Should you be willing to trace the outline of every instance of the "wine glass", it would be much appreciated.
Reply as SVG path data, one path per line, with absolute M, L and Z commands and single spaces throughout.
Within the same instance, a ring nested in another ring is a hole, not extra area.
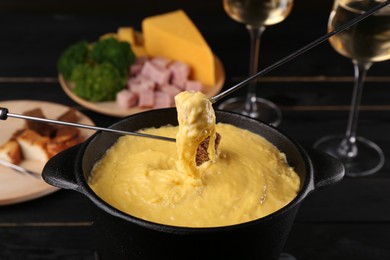
M 293 4 L 293 0 L 223 0 L 223 5 L 226 12 L 231 18 L 238 22 L 246 24 L 246 27 L 249 32 L 251 41 L 250 54 L 250 68 L 249 72 L 250 76 L 255 74 L 258 70 L 258 61 L 260 42 L 260 38 L 265 30 L 266 26 L 275 24 L 284 20 L 290 14 Z M 281 111 L 275 104 L 268 100 L 256 96 L 256 81 L 250 81 L 247 94 L 245 98 L 231 98 L 221 103 L 217 108 L 237 112 L 258 119 L 276 126 L 280 124 L 281 120 Z
M 313 147 L 326 152 L 340 159 L 344 164 L 346 172 L 346 176 L 356 177 L 369 175 L 378 171 L 384 165 L 384 156 L 383 152 L 379 146 L 373 142 L 363 137 L 357 136 L 357 131 L 359 108 L 361 100 L 364 81 L 367 72 L 373 63 L 390 59 L 390 7 L 386 6 L 364 20 L 352 27 L 330 38 L 330 42 L 334 49 L 341 54 L 351 59 L 354 67 L 354 72 L 355 80 L 349 117 L 346 131 L 344 136 L 327 136 L 322 138 L 315 143 Z M 381 0 L 335 0 L 330 16 L 328 26 L 328 30 L 330 31 L 383 1 Z

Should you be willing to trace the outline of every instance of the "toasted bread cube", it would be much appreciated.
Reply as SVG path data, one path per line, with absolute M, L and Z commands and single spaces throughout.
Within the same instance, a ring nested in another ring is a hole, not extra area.
M 51 136 L 55 130 L 54 126 L 47 123 L 44 123 L 31 120 L 26 120 L 25 123 L 25 128 L 32 130 L 41 135 L 46 136 Z M 23 112 L 23 115 L 37 117 L 42 118 L 46 118 L 43 112 L 40 108 L 36 108 L 28 111 Z
M 46 161 L 49 159 L 49 155 L 46 148 L 47 144 L 50 139 L 50 138 L 41 135 L 34 131 L 30 129 L 25 129 L 21 134 L 16 137 L 16 140 L 19 144 L 22 150 L 23 155 L 25 159 L 29 160 L 33 160 Z
M 12 139 L 4 143 L 0 148 L 0 158 L 10 162 L 14 164 L 18 164 L 22 161 L 23 157 L 21 148 L 17 141 Z
M 77 123 L 79 119 L 79 115 L 78 117 L 76 109 L 72 108 L 70 108 L 62 114 L 57 118 L 57 120 L 62 121 L 68 122 Z
M 47 147 L 47 151 L 49 155 L 50 158 L 54 156 L 60 152 L 71 147 L 80 143 L 84 140 L 81 136 L 77 136 L 73 138 L 62 142 L 55 142 L 55 140 L 54 139 L 48 142 Z

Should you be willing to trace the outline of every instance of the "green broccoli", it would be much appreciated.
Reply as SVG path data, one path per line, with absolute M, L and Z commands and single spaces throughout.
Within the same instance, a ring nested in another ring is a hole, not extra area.
M 135 61 L 135 55 L 132 50 L 130 44 L 127 42 L 118 41 L 117 39 L 113 38 L 107 38 L 98 41 L 94 43 L 90 51 L 89 56 L 92 62 L 99 63 L 108 62 L 114 65 L 124 77 L 128 75 L 129 66 Z
M 85 62 L 88 56 L 88 43 L 85 41 L 81 41 L 68 47 L 63 53 L 60 57 L 60 58 L 57 65 L 59 71 L 67 81 L 70 77 L 73 69 L 77 64 L 81 64 Z
M 125 87 L 128 76 L 129 67 L 135 60 L 135 56 L 128 42 L 120 42 L 112 37 L 95 42 L 91 47 L 87 42 L 82 41 L 67 48 L 61 56 L 58 62 L 58 71 L 63 74 L 65 80 L 72 82 L 75 86 L 72 91 L 78 96 L 89 101 L 95 102 L 104 101 L 114 101 L 117 93 Z
M 89 63 L 79 64 L 75 66 L 72 72 L 70 79 L 75 85 L 73 92 L 78 96 L 84 99 L 94 102 L 115 100 L 116 96 L 116 93 L 123 89 L 125 86 L 127 78 L 121 75 L 116 67 L 109 63 L 105 62 L 100 64 L 93 64 Z

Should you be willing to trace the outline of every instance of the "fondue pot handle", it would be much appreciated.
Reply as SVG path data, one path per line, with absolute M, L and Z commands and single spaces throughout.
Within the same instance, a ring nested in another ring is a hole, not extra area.
M 310 159 L 311 159 L 314 170 L 314 188 L 317 189 L 337 182 L 343 178 L 345 171 L 343 164 L 336 158 L 324 152 L 319 151 L 314 149 L 308 151 Z
M 77 182 L 76 176 L 75 162 L 77 157 L 78 151 L 81 145 L 79 144 L 63 151 L 59 153 L 49 160 L 46 164 L 44 168 L 42 173 L 42 177 L 44 181 L 53 186 L 61 188 L 74 190 L 79 191 L 79 186 Z

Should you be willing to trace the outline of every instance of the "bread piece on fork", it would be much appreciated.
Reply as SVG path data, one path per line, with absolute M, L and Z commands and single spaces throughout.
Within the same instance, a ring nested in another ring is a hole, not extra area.
M 204 163 L 205 162 L 210 160 L 208 153 L 208 147 L 209 145 L 210 137 L 207 137 L 206 139 L 202 141 L 198 147 L 196 157 L 196 165 L 198 166 Z M 216 133 L 215 148 L 216 149 L 217 149 L 221 138 L 221 135 L 218 133 Z

